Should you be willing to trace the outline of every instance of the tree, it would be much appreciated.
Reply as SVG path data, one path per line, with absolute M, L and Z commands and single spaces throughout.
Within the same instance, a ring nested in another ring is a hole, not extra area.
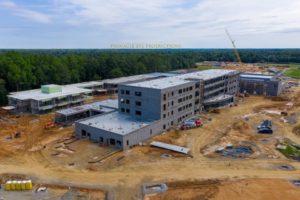
M 115 78 L 123 76 L 123 74 L 122 70 L 118 67 L 113 69 L 110 71 L 110 77 Z
M 2 79 L 0 79 L 0 105 L 5 105 L 7 101 L 6 94 L 7 96 L 7 91 L 5 85 L 5 81 Z

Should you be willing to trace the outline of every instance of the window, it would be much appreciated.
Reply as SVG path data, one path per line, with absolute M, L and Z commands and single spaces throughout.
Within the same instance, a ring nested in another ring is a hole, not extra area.
M 174 111 L 173 113 L 173 109 L 171 112 L 171 115 L 173 115 Z
M 172 91 L 171 95 L 174 96 L 174 92 Z
M 142 93 L 140 92 L 135 92 L 135 96 L 142 96 Z
M 174 101 L 172 101 L 171 103 L 172 107 L 174 105 Z
M 192 99 L 192 95 L 191 96 L 190 94 L 189 99 Z
M 166 108 L 166 104 L 163 105 L 163 109 L 165 112 Z
M 121 94 L 124 94 L 124 90 L 121 90 Z
M 164 129 L 166 129 L 166 125 L 164 123 L 163 128 Z
M 136 106 L 141 106 L 143 104 L 139 101 L 137 101 L 135 102 Z
M 127 146 L 129 146 L 129 140 L 126 141 Z
M 123 108 L 121 108 L 121 112 L 125 112 L 125 109 Z
M 128 90 L 126 90 L 126 95 L 130 95 L 130 91 Z
M 126 109 L 126 113 L 130 113 L 130 109 Z
M 122 142 L 121 144 L 121 141 L 117 140 L 117 145 L 120 146 L 121 146 Z
M 152 129 L 150 129 L 150 135 L 152 135 Z
M 171 123 L 172 127 L 174 123 L 173 122 L 172 120 Z
M 166 114 L 163 114 L 163 118 L 166 118 Z
M 189 89 L 192 90 L 193 88 L 191 85 Z
M 86 131 L 84 130 L 82 130 L 82 136 L 86 136 Z
M 142 112 L 140 111 L 136 111 L 136 115 L 141 116 L 142 114 Z
M 104 141 L 103 137 L 100 137 L 100 142 L 103 142 Z
M 163 95 L 163 100 L 166 100 L 166 94 Z
M 110 139 L 110 144 L 113 145 L 115 145 L 115 139 L 110 138 L 112 139 Z
M 126 99 L 126 104 L 130 104 L 130 100 Z
M 179 94 L 183 93 L 182 92 L 182 89 L 179 89 Z

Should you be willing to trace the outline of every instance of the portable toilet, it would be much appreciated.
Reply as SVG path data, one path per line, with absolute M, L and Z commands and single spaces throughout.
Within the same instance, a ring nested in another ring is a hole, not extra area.
M 15 180 L 11 182 L 11 190 L 16 190 L 16 186 L 17 180 L 16 182 Z
M 11 189 L 11 187 L 12 181 L 7 181 L 5 184 L 5 189 L 6 191 L 10 191 Z
M 22 180 L 24 181 L 21 181 L 21 190 L 26 190 L 26 181 Z
M 16 184 L 16 190 L 21 190 L 21 181 L 17 181 Z
M 32 188 L 32 181 L 31 180 L 27 180 L 25 186 L 26 190 L 31 190 Z

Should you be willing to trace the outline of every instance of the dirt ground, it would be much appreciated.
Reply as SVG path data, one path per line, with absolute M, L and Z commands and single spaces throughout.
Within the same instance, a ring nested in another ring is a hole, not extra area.
M 283 199 L 294 200 L 298 200 L 300 193 L 300 188 L 290 183 L 286 180 L 278 179 L 244 179 L 242 180 L 225 180 L 221 181 L 217 180 L 191 181 L 190 182 L 184 181 L 174 182 L 168 183 L 168 190 L 164 193 L 157 194 L 153 195 L 149 195 L 144 198 L 146 200 L 203 200 L 209 199 L 212 200 L 239 200 L 243 199 L 252 200 L 259 200 L 266 199 L 279 200 Z
M 297 194 L 298 188 L 294 188 L 287 180 L 300 178 L 300 162 L 288 159 L 281 155 L 275 148 L 275 144 L 282 139 L 286 138 L 300 145 L 300 137 L 295 131 L 300 123 L 298 112 L 300 112 L 300 87 L 294 88 L 281 99 L 276 99 L 253 96 L 240 99 L 236 106 L 221 109 L 219 114 L 215 113 L 200 114 L 204 124 L 201 128 L 180 131 L 172 130 L 145 141 L 143 145 L 121 152 L 116 152 L 108 147 L 103 147 L 85 140 L 75 140 L 74 135 L 74 127 L 55 127 L 48 130 L 44 130 L 44 125 L 53 119 L 53 113 L 39 116 L 29 115 L 17 116 L 1 114 L 0 127 L 0 174 L 7 173 L 24 174 L 34 181 L 54 185 L 58 183 L 67 186 L 86 188 L 92 187 L 107 192 L 107 199 L 142 199 L 141 185 L 145 182 L 158 182 L 173 183 L 188 182 L 198 180 L 213 180 L 217 182 L 213 190 L 203 188 L 199 194 L 198 189 L 191 186 L 183 192 L 174 190 L 166 199 L 182 194 L 182 199 L 192 199 L 203 193 L 210 194 L 214 191 L 218 191 L 216 195 L 211 195 L 208 199 L 232 199 L 226 196 L 234 198 L 234 194 L 241 195 L 239 199 L 275 199 L 280 196 L 280 191 L 285 195 Z M 236 159 L 213 155 L 216 147 L 231 143 L 235 145 L 246 141 L 254 145 L 255 149 L 253 155 L 245 159 Z M 187 156 L 161 149 L 150 147 L 149 143 L 154 140 L 184 146 L 191 149 L 190 156 Z M 272 119 L 274 127 L 274 135 L 260 135 L 256 133 L 256 127 L 262 119 Z M 21 138 L 10 139 L 10 134 L 17 131 L 21 133 Z M 293 170 L 282 170 L 277 167 L 284 164 L 292 166 Z M 278 196 L 270 194 L 273 188 L 277 188 Z M 288 116 L 281 116 L 281 111 L 287 112 Z M 244 181 L 250 186 L 244 188 Z M 287 196 L 287 199 L 293 199 L 293 196 Z M 241 193 L 241 188 L 246 191 Z M 241 180 L 235 182 L 237 178 Z M 286 193 L 291 190 L 291 194 Z

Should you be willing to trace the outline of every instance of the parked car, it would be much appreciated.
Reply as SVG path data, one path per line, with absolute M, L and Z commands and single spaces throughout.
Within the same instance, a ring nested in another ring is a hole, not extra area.
M 199 127 L 203 125 L 201 120 L 199 119 L 201 118 L 195 117 L 193 118 L 189 118 L 191 119 L 186 120 L 182 123 L 180 128 L 182 129 L 180 130 L 184 130 L 194 128 Z

